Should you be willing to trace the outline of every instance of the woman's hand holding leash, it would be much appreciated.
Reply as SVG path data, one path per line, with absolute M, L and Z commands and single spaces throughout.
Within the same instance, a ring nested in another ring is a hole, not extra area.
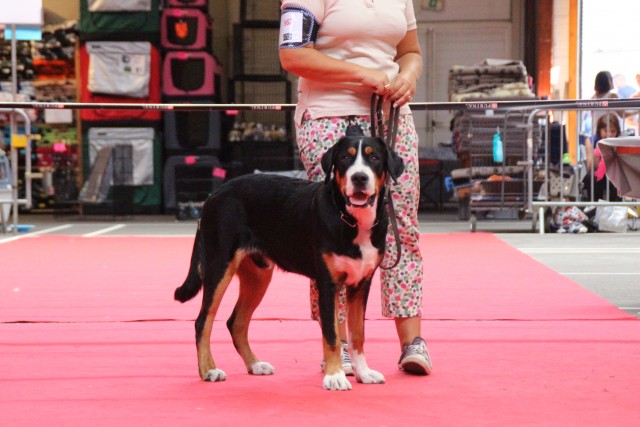
M 387 90 L 385 94 L 386 98 L 394 102 L 394 107 L 399 108 L 412 100 L 415 93 L 417 80 L 416 76 L 412 73 L 406 73 L 400 72 L 395 79 L 386 86 L 385 87 Z
M 361 77 L 361 83 L 365 86 L 370 87 L 372 91 L 378 95 L 382 96 L 386 95 L 390 82 L 386 74 L 382 72 L 375 70 L 366 68 Z

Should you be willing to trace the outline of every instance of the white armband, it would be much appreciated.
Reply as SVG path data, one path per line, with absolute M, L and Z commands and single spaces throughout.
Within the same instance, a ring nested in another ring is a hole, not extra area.
M 319 24 L 312 12 L 305 8 L 298 6 L 290 6 L 283 9 L 281 13 L 281 18 L 279 40 L 279 48 L 299 48 L 315 42 L 318 36 Z

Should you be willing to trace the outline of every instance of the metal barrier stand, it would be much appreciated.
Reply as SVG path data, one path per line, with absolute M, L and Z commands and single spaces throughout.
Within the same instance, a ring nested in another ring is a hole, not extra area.
M 528 184 L 529 188 L 528 201 L 529 209 L 532 214 L 532 230 L 534 232 L 537 224 L 539 234 L 545 234 L 545 208 L 568 207 L 589 207 L 622 206 L 630 208 L 634 207 L 636 208 L 640 207 L 640 199 L 633 201 L 597 201 L 593 200 L 585 201 L 564 201 L 565 197 L 564 191 L 565 187 L 564 182 L 564 166 L 562 161 L 559 163 L 560 167 L 560 193 L 559 200 L 534 200 L 533 187 L 533 168 L 534 164 L 533 157 L 533 119 L 541 112 L 546 111 L 547 118 L 549 111 L 567 111 L 572 110 L 564 106 L 560 105 L 557 109 L 552 106 L 548 107 L 544 110 L 540 109 L 533 110 L 529 116 L 527 124 L 527 148 Z M 545 138 L 545 171 L 546 171 L 544 184 L 545 188 L 549 188 L 548 184 L 549 176 L 548 172 L 549 154 L 549 135 L 547 131 Z M 621 107 L 601 105 L 592 109 L 596 110 L 615 110 Z M 591 193 L 593 196 L 593 177 L 594 169 L 592 164 L 590 170 L 586 172 L 591 174 Z M 560 147 L 563 147 L 563 139 L 564 135 L 561 131 L 561 138 Z
M 496 101 L 489 99 L 479 99 L 471 102 L 414 102 L 409 104 L 412 110 L 422 111 L 431 110 L 449 111 L 464 110 L 480 112 L 493 110 L 520 111 L 533 111 L 532 115 L 541 110 L 565 111 L 570 110 L 615 110 L 640 109 L 640 99 L 573 100 L 528 100 Z M 108 109 L 178 111 L 220 111 L 265 110 L 283 111 L 295 109 L 296 104 L 167 104 L 119 103 L 90 103 L 24 102 L 0 102 L 0 110 L 9 109 L 19 113 L 21 108 L 60 109 L 80 110 L 85 109 Z M 527 148 L 527 158 L 518 165 L 525 166 L 527 179 L 527 211 L 533 215 L 533 226 L 535 231 L 536 217 L 541 216 L 544 221 L 544 208 L 569 205 L 574 206 L 640 206 L 640 202 L 575 202 L 553 201 L 534 201 L 533 186 L 533 169 L 534 165 L 533 148 L 533 127 L 530 121 L 528 125 Z M 17 186 L 13 198 L 9 203 L 30 205 L 30 191 L 25 200 L 17 200 Z M 30 187 L 31 173 L 29 164 L 28 169 L 27 183 Z M 544 234 L 544 227 L 540 227 L 540 232 Z M 16 160 L 14 168 L 18 169 Z M 21 114 L 28 120 L 23 111 Z M 27 156 L 28 162 L 31 156 Z
M 23 109 L 17 108 L 0 108 L 0 112 L 20 115 L 24 119 L 25 133 L 27 143 L 25 149 L 25 192 L 26 196 L 23 200 L 19 198 L 18 189 L 18 171 L 19 167 L 18 156 L 18 149 L 12 145 L 10 153 L 11 173 L 11 198 L 0 198 L 0 217 L 3 233 L 6 233 L 8 229 L 8 218 L 4 217 L 3 205 L 7 204 L 11 205 L 12 230 L 15 235 L 18 231 L 18 207 L 22 205 L 30 208 L 32 204 L 31 187 L 32 180 L 31 147 L 31 121 L 27 114 Z

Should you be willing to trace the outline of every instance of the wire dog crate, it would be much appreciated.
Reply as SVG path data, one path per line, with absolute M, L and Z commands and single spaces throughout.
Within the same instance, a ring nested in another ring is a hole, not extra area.
M 461 199 L 461 216 L 469 219 L 471 232 L 476 230 L 478 215 L 485 215 L 491 211 L 515 210 L 520 218 L 524 217 L 528 202 L 527 167 L 527 113 L 514 111 L 496 111 L 491 114 L 466 112 L 458 114 L 454 119 L 454 131 L 458 136 L 457 146 L 462 168 L 452 172 L 453 179 L 465 182 L 466 192 Z M 493 154 L 494 134 L 500 133 L 502 143 L 503 157 L 502 161 L 496 162 Z M 537 193 L 542 183 L 536 180 L 533 191 Z M 535 131 L 538 135 L 543 130 L 538 126 Z

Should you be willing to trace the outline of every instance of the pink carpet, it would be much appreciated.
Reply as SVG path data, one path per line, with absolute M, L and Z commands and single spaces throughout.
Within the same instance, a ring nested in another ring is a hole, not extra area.
M 488 233 L 424 235 L 422 245 L 426 263 L 424 332 L 435 364 L 431 377 L 411 377 L 397 371 L 398 346 L 392 322 L 381 319 L 377 284 L 371 294 L 366 348 L 370 366 L 381 371 L 388 381 L 383 385 L 356 385 L 351 392 L 328 392 L 321 389 L 319 326 L 308 319 L 308 291 L 306 278 L 278 272 L 251 328 L 255 352 L 277 367 L 274 377 L 247 376 L 223 324 L 233 304 L 235 289 L 230 289 L 213 333 L 214 358 L 229 377 L 225 383 L 202 383 L 197 376 L 192 320 L 198 311 L 200 296 L 185 305 L 172 301 L 172 292 L 185 276 L 193 239 L 187 238 L 37 236 L 0 245 L 0 424 L 10 426 L 125 426 L 177 426 L 326 425 L 331 423 L 374 426 L 420 425 L 467 426 L 561 425 L 568 426 L 629 425 L 640 418 L 640 321 L 545 267 Z
M 101 237 L 37 236 L 1 245 L 3 297 L 0 301 L 0 321 L 90 322 L 177 319 L 181 320 L 194 319 L 200 306 L 200 296 L 185 304 L 173 302 L 173 291 L 186 278 L 193 242 L 193 238 L 117 237 Z M 421 243 L 425 261 L 425 319 L 486 320 L 505 319 L 538 320 L 599 319 L 627 318 L 627 314 L 508 245 L 491 234 L 481 233 L 425 235 Z M 294 274 L 277 272 L 261 306 L 254 317 L 261 319 L 286 319 L 307 320 L 309 316 L 308 279 Z M 381 319 L 379 283 L 376 277 L 369 301 L 368 319 Z M 230 314 L 237 295 L 237 286 L 230 286 L 219 319 L 226 318 Z

